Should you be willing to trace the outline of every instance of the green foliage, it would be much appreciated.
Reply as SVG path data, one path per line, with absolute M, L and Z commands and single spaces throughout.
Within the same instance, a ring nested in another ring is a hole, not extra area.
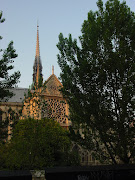
M 7 146 L 8 148 L 7 144 L 4 144 L 0 142 L 0 170 L 6 169 L 6 165 L 7 157 L 8 149 Z
M 134 71 L 135 67 L 135 35 L 134 31 L 135 27 L 135 17 L 134 13 L 130 11 L 125 2 L 120 3 L 118 0 L 108 0 L 104 7 L 102 0 L 98 0 L 97 4 L 98 8 L 97 12 L 89 11 L 87 20 L 85 20 L 82 26 L 82 35 L 78 38 L 80 39 L 81 47 L 77 46 L 77 40 L 73 40 L 71 35 L 67 38 L 63 37 L 62 32 L 59 36 L 59 42 L 57 46 L 60 52 L 58 56 L 58 63 L 61 69 L 61 78 L 63 85 L 62 91 L 65 97 L 67 97 L 70 109 L 70 118 L 73 123 L 73 130 L 75 130 L 74 137 L 81 144 L 90 150 L 92 150 L 96 157 L 104 162 L 119 163 L 133 163 L 135 160 L 135 142 L 134 135 L 135 129 L 134 122 L 135 116 L 134 112 L 135 108 L 135 75 Z
M 1 100 L 6 97 L 7 98 L 12 96 L 14 94 L 10 92 L 9 92 L 8 88 L 15 87 L 13 86 L 17 84 L 20 77 L 20 72 L 15 72 L 12 74 L 8 73 L 15 67 L 11 64 L 15 61 L 13 61 L 17 56 L 17 55 L 13 46 L 13 42 L 11 41 L 8 46 L 6 50 L 2 50 L 1 48 L 0 52 L 3 54 L 1 54 L 0 65 L 0 100 Z M 0 12 L 0 23 L 2 23 L 6 20 L 3 18 L 2 17 L 2 12 Z M 1 39 L 2 39 L 1 35 L 0 38 Z
M 71 150 L 71 142 L 68 136 L 68 132 L 61 127 L 58 123 L 52 120 L 45 119 L 39 120 L 29 119 L 25 119 L 27 120 L 20 120 L 14 129 L 12 138 L 8 145 L 8 152 L 6 156 L 6 168 L 11 169 L 42 169 L 45 167 L 61 166 L 70 165 L 74 165 L 78 163 L 77 158 L 70 150 Z

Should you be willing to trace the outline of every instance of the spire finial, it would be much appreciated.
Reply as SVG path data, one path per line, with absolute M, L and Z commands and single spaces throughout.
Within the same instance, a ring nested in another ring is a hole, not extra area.
M 54 66 L 52 66 L 52 74 L 54 74 Z

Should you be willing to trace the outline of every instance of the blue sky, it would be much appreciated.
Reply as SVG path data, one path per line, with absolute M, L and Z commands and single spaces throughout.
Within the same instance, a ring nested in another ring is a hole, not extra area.
M 38 20 L 39 24 L 39 32 L 40 52 L 43 68 L 43 74 L 44 82 L 51 74 L 52 70 L 52 65 L 54 65 L 54 72 L 57 77 L 59 77 L 60 69 L 57 63 L 57 58 L 58 50 L 56 46 L 58 42 L 58 36 L 61 31 L 66 38 L 70 32 L 74 38 L 78 38 L 79 35 L 81 35 L 81 26 L 84 20 L 87 19 L 87 13 L 91 10 L 97 10 L 96 0 L 0 0 L 0 10 L 3 11 L 3 17 L 7 20 L 2 24 L 0 24 L 0 35 L 4 37 L 0 42 L 0 48 L 6 48 L 9 42 L 12 40 L 14 41 L 14 47 L 18 55 L 19 56 L 15 59 L 14 68 L 15 71 L 19 70 L 21 73 L 20 83 L 17 86 L 27 88 L 32 84 L 32 78 L 34 58 L 35 58 L 36 46 L 37 20 Z M 127 4 L 135 13 L 135 0 L 127 0 Z M 104 4 L 107 0 L 103 0 Z

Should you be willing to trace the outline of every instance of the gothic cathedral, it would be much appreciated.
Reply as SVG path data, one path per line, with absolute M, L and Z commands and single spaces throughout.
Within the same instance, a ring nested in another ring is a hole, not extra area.
M 48 79 L 44 82 L 43 83 L 42 67 L 43 69 L 42 64 L 40 56 L 39 39 L 39 34 L 38 25 L 37 28 L 37 36 L 36 49 L 36 53 L 33 68 L 33 79 L 32 88 L 33 89 L 29 90 L 26 88 L 14 88 L 10 89 L 14 94 L 14 96 L 6 101 L 0 102 L 0 114 L 0 120 L 2 120 L 6 119 L 9 114 L 9 109 L 13 110 L 17 117 L 21 117 L 19 113 L 22 108 L 22 113 L 21 118 L 25 118 L 30 117 L 39 119 L 44 118 L 44 117 L 53 119 L 57 121 L 63 127 L 67 129 L 68 129 L 69 125 L 71 124 L 68 119 L 68 105 L 66 101 L 66 99 L 64 99 L 60 90 L 62 86 L 61 82 L 57 78 L 54 73 L 54 66 L 52 69 L 52 73 Z M 29 93 L 31 94 L 31 98 L 29 97 Z

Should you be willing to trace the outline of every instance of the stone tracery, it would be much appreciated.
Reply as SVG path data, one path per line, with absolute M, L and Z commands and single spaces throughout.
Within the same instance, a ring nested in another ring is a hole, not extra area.
M 49 118 L 53 118 L 58 122 L 64 124 L 66 123 L 66 118 L 67 120 L 66 113 L 66 105 L 67 105 L 65 101 L 66 100 L 53 99 L 51 98 L 46 100 L 47 108 L 47 117 Z

